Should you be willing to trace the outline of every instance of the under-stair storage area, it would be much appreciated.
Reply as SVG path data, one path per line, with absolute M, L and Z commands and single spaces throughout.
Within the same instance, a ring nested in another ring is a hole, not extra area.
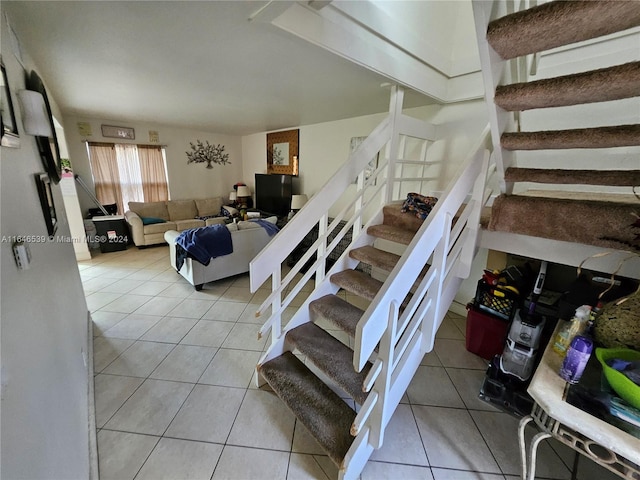
M 518 418 L 530 415 L 535 404 L 529 392 L 530 383 L 541 361 L 544 351 L 554 345 L 556 332 L 562 325 L 568 325 L 578 310 L 585 305 L 594 312 L 589 325 L 600 325 L 603 321 L 596 312 L 634 295 L 640 284 L 639 280 L 588 269 L 590 259 L 585 259 L 584 266 L 580 268 L 497 252 L 492 252 L 487 270 L 479 281 L 476 296 L 467 306 L 468 312 L 466 320 L 466 349 L 490 362 L 484 378 L 478 386 L 479 398 Z M 601 341 L 592 326 L 585 329 L 584 333 Z M 640 257 L 630 256 L 626 260 L 640 265 Z M 634 314 L 640 320 L 640 310 Z M 636 343 L 640 343 L 640 336 L 636 335 Z

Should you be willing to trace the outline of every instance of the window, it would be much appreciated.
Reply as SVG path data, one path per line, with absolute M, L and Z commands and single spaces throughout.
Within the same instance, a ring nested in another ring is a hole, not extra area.
M 117 203 L 120 214 L 127 210 L 128 203 L 132 201 L 147 202 L 169 200 L 168 192 L 166 168 L 164 149 L 160 146 L 146 145 L 118 144 L 97 143 L 89 142 L 88 149 L 96 196 L 102 205 Z

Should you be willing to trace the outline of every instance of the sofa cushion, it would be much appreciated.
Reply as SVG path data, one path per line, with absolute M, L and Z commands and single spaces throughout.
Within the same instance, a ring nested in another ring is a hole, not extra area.
M 195 204 L 194 200 L 173 200 L 167 202 L 167 207 L 169 214 L 169 219 L 173 221 L 179 220 L 194 219 L 198 214 Z
M 143 225 L 149 225 L 159 223 L 164 223 L 167 221 L 161 218 L 149 217 L 141 217 L 141 218 Z
M 175 230 L 176 226 L 175 222 L 166 221 L 168 222 L 146 225 L 143 228 L 143 230 L 145 235 L 163 233 L 169 230 Z
M 196 199 L 195 202 L 198 214 L 197 215 L 201 217 L 219 215 L 223 202 L 222 197 L 212 197 L 214 198 L 202 199 Z
M 238 231 L 238 227 L 237 223 L 230 223 L 226 225 L 229 230 L 229 231 L 234 232 L 234 231 Z
M 170 219 L 168 210 L 166 204 L 163 200 L 162 202 L 128 202 L 128 206 L 131 211 L 135 213 L 141 217 L 147 217 L 160 218 L 166 220 Z
M 174 222 L 176 226 L 176 230 L 183 231 L 188 229 L 197 228 L 205 226 L 205 222 L 203 220 L 195 219 L 187 219 L 183 220 L 177 220 Z

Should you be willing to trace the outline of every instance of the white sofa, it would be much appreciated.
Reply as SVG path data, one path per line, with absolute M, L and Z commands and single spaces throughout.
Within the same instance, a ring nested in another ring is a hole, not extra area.
M 174 200 L 157 202 L 128 202 L 129 209 L 125 214 L 125 218 L 128 224 L 134 244 L 139 247 L 164 243 L 164 233 L 171 230 L 179 231 L 226 222 L 224 217 L 208 218 L 219 214 L 223 203 L 222 197 L 214 197 L 205 199 Z M 158 223 L 147 223 L 152 221 Z
M 205 266 L 196 260 L 190 258 L 186 258 L 179 272 L 186 280 L 193 285 L 197 291 L 201 290 L 205 283 L 210 282 L 249 271 L 249 263 L 269 242 L 271 238 L 265 229 L 255 222 L 247 221 L 242 221 L 235 224 L 226 225 L 230 229 L 233 248 L 233 253 L 211 259 L 209 265 Z M 164 238 L 169 245 L 170 257 L 170 265 L 176 269 L 176 239 L 181 234 L 173 229 L 164 233 Z M 275 224 L 277 217 L 271 217 L 265 220 Z

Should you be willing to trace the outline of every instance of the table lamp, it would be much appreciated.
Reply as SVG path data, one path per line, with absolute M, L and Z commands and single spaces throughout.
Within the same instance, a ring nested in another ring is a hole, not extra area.
M 235 206 L 237 201 L 237 194 L 235 190 L 229 193 L 229 199 L 231 203 L 231 205 Z
M 291 211 L 289 214 L 288 219 L 291 219 L 295 214 L 299 210 L 305 205 L 308 200 L 307 195 L 303 194 L 298 195 L 292 195 L 291 206 Z
M 252 196 L 250 189 L 246 186 L 239 186 L 237 190 L 237 199 L 240 204 L 245 206 L 247 205 L 247 201 L 246 199 Z

